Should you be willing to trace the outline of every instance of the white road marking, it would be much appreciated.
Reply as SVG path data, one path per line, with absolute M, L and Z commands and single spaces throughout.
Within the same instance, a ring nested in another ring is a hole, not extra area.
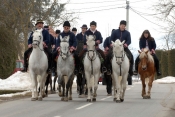
M 104 100 L 112 97 L 113 96 L 109 96 L 107 97 L 100 100 Z
M 94 103 L 90 103 L 88 104 L 87 104 L 83 106 L 76 108 L 78 110 L 86 107 L 91 105 L 92 104 Z
M 56 117 L 62 117 L 60 116 L 53 116 Z
M 135 86 L 130 86 L 133 87 Z
M 130 90 L 130 88 L 125 89 L 128 90 Z

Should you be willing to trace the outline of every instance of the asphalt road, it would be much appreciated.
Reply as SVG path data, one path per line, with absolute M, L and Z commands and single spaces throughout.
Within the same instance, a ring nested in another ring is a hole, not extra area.
M 76 92 L 76 88 L 73 88 L 73 100 L 68 102 L 63 102 L 60 97 L 56 94 L 51 94 L 47 97 L 42 100 L 44 101 L 33 101 L 29 98 L 6 102 L 0 104 L 0 117 L 175 117 L 175 84 L 162 84 L 154 83 L 153 85 L 151 99 L 142 99 L 141 94 L 141 84 L 137 82 L 132 85 L 133 86 L 128 86 L 127 89 L 125 97 L 125 101 L 122 103 L 117 103 L 113 101 L 113 96 L 107 96 L 106 89 L 104 85 L 99 84 L 99 87 L 97 93 L 97 101 L 95 102 L 86 102 L 86 98 L 78 98 L 78 94 Z

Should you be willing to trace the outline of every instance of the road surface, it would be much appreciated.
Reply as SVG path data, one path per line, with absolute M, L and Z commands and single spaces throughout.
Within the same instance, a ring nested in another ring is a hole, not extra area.
M 57 94 L 51 94 L 47 97 L 42 100 L 44 101 L 33 101 L 29 98 L 22 99 L 8 102 L 0 103 L 0 117 L 175 117 L 175 84 L 162 84 L 154 83 L 153 85 L 151 99 L 142 99 L 141 94 L 141 84 L 138 82 L 134 82 L 132 86 L 127 86 L 127 90 L 125 94 L 125 101 L 122 103 L 117 103 L 113 101 L 113 96 L 107 96 L 105 88 L 105 86 L 100 84 L 99 85 L 97 93 L 97 101 L 95 102 L 86 102 L 86 98 L 78 98 L 78 94 L 76 92 L 76 88 L 73 88 L 73 100 L 68 102 L 62 102 L 60 96 L 59 98 Z

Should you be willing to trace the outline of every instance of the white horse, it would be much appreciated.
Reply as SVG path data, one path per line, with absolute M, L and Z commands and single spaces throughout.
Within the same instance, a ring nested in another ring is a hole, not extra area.
M 124 49 L 123 45 L 125 42 L 126 41 L 121 42 L 118 38 L 114 43 L 112 40 L 113 50 L 112 67 L 113 72 L 112 77 L 113 77 L 114 95 L 114 102 L 116 99 L 116 102 L 122 102 L 124 101 L 124 97 L 126 88 L 126 84 L 128 75 L 129 67 L 129 60 L 124 51 Z M 116 89 L 117 91 L 117 96 L 116 93 Z
M 38 30 L 35 30 L 33 34 L 33 41 L 32 46 L 33 44 L 33 49 L 31 54 L 29 58 L 29 71 L 32 82 L 32 96 L 31 100 L 33 101 L 37 100 L 37 99 L 41 101 L 42 99 L 42 95 L 44 95 L 45 91 L 45 89 L 44 89 L 47 73 L 46 73 L 48 66 L 48 60 L 46 55 L 43 49 L 43 40 L 42 29 Z M 39 96 L 38 98 L 38 94 L 37 90 L 39 86 L 40 87 L 40 91 Z
M 87 42 L 86 41 L 87 45 L 87 50 L 84 60 L 84 65 L 85 75 L 87 83 L 88 93 L 87 101 L 90 102 L 91 102 L 91 96 L 90 89 L 94 90 L 93 98 L 92 101 L 96 101 L 96 93 L 98 86 L 98 81 L 100 76 L 100 72 L 101 64 L 99 56 L 96 50 L 95 43 L 95 37 L 92 35 L 88 35 L 90 36 L 86 36 Z
M 62 102 L 63 100 L 65 101 L 72 100 L 72 86 L 74 78 L 74 70 L 75 66 L 74 63 L 74 59 L 72 53 L 70 53 L 69 48 L 69 36 L 65 36 L 63 39 L 61 35 L 60 36 L 60 41 L 61 39 L 60 48 L 60 54 L 57 61 L 57 71 L 58 77 L 59 89 L 59 93 L 62 93 L 61 92 L 60 86 L 61 84 L 63 88 L 62 99 L 61 97 Z M 68 97 L 68 91 L 70 91 L 69 94 L 69 100 Z M 65 94 L 65 86 L 66 88 L 66 97 Z M 60 94 L 58 94 L 60 95 L 62 94 Z

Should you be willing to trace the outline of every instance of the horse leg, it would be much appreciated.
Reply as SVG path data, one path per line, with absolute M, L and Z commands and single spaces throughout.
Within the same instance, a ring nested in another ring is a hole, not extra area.
M 114 94 L 114 98 L 113 101 L 116 101 L 117 97 L 116 96 L 116 80 L 114 76 L 115 73 L 113 72 L 112 78 L 113 80 L 112 81 Z
M 86 80 L 88 91 L 87 102 L 91 102 L 91 95 L 90 88 L 91 90 L 90 81 L 90 77 L 88 73 L 86 73 Z
M 99 78 L 100 74 L 98 72 L 95 76 L 94 74 L 94 90 L 93 101 L 96 101 L 97 91 Z
M 50 74 L 49 78 L 50 90 L 53 95 L 52 81 L 52 75 Z
M 142 97 L 145 98 L 146 94 L 145 87 L 146 89 L 145 78 L 142 77 L 144 76 L 141 76 L 142 86 Z
M 122 89 L 120 89 L 124 91 L 121 93 L 121 98 L 120 99 L 122 103 L 124 100 L 125 93 L 126 89 L 126 85 L 128 74 L 127 72 L 125 75 L 124 73 L 124 76 L 121 83 L 122 83 Z
M 72 87 L 73 81 L 72 84 L 71 83 L 69 90 L 70 88 L 69 93 L 69 100 L 72 100 Z
M 150 99 L 151 97 L 151 90 L 154 77 L 154 73 L 153 76 L 152 74 L 149 80 L 148 87 L 147 98 Z
M 67 77 L 65 81 L 66 91 L 66 95 L 64 99 L 64 101 L 68 101 L 68 94 L 70 86 L 71 81 L 70 83 L 70 77 L 65 76 Z M 67 80 L 67 78 L 68 78 L 68 79 Z
M 37 81 L 36 74 L 32 73 L 30 73 L 31 78 L 32 82 L 32 94 L 31 101 L 33 101 L 37 100 L 37 93 L 36 95 L 37 91 Z M 32 72 L 32 71 L 31 70 L 31 72 Z
M 53 91 L 57 91 L 55 89 L 55 86 L 57 78 L 58 77 L 56 71 L 55 73 L 54 80 Z
M 117 90 L 117 97 L 116 102 L 119 103 L 121 102 L 120 97 L 121 93 L 120 95 L 121 89 L 121 84 L 120 75 L 119 77 L 116 73 L 116 78 L 115 78 L 117 82 L 116 84 Z

